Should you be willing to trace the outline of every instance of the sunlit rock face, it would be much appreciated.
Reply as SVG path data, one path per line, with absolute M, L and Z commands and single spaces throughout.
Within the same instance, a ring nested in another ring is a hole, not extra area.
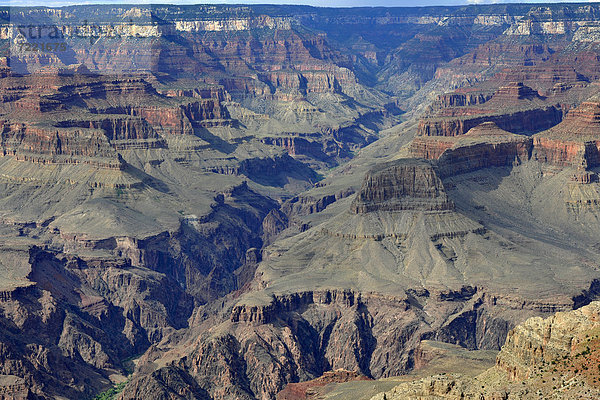
M 409 159 L 382 165 L 369 172 L 363 184 L 354 201 L 353 210 L 357 213 L 364 213 L 377 210 L 388 211 L 413 210 L 432 211 L 451 210 L 453 206 L 446 194 L 441 181 L 436 174 L 431 164 L 425 161 Z
M 396 377 L 437 363 L 438 372 L 480 372 L 492 366 L 495 354 L 505 344 L 489 377 L 490 390 L 447 375 L 410 383 L 384 396 L 507 398 L 526 396 L 520 378 L 551 382 L 552 370 L 537 370 L 542 359 L 577 356 L 586 342 L 569 324 L 593 330 L 594 307 L 543 319 L 590 303 L 598 296 L 600 173 L 598 7 L 593 5 L 521 5 L 456 7 L 327 9 L 301 6 L 135 5 L 0 9 L 0 127 L 0 398 L 91 398 L 121 381 L 119 399 L 283 399 L 328 396 L 328 389 L 358 388 L 344 398 L 367 395 Z M 571 355 L 563 344 L 572 339 Z

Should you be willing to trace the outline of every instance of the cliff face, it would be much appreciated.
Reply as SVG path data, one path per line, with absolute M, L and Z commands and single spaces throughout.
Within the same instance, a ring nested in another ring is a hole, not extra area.
M 414 160 L 403 160 L 387 165 L 383 165 L 372 171 L 366 176 L 362 186 L 353 203 L 353 212 L 358 213 L 364 213 L 377 210 L 386 211 L 415 210 L 432 211 L 452 210 L 453 206 L 446 194 L 442 183 L 436 174 L 432 165 L 426 162 Z
M 3 128 L 3 156 L 13 156 L 18 160 L 44 164 L 48 163 L 67 164 L 75 164 L 82 163 L 109 169 L 122 169 L 122 162 L 118 157 L 117 153 L 110 145 L 107 137 L 99 130 L 65 130 L 41 128 L 21 123 L 6 123 Z
M 482 102 L 474 101 L 469 108 L 466 101 L 459 101 L 452 105 L 446 106 L 446 102 L 442 97 L 437 103 L 437 109 L 431 109 L 430 115 L 420 120 L 417 132 L 418 136 L 452 136 L 463 135 L 476 126 L 485 122 L 492 122 L 507 131 L 520 134 L 532 133 L 550 128 L 560 122 L 562 118 L 562 111 L 553 105 L 543 104 L 537 92 L 521 83 L 512 83 L 506 86 L 502 86 L 487 100 Z M 480 100 L 486 99 L 484 94 L 479 94 Z
M 599 125 L 600 109 L 598 100 L 593 98 L 568 112 L 563 122 L 546 132 L 534 136 L 535 157 L 541 161 L 560 166 L 571 166 L 583 170 L 600 165 L 598 129 Z
M 569 310 L 597 297 L 598 289 L 589 282 L 598 275 L 598 176 L 594 168 L 600 164 L 596 78 L 600 77 L 596 22 L 599 8 L 593 5 L 503 5 L 403 9 L 332 9 L 295 6 L 97 6 L 0 10 L 0 37 L 10 54 L 0 60 L 0 336 L 0 396 L 89 398 L 125 377 L 130 366 L 122 360 L 141 354 L 120 399 L 184 398 L 245 399 L 302 398 L 327 383 L 404 375 L 428 361 L 422 340 L 437 340 L 471 349 L 499 349 L 511 328 L 526 318 Z M 533 377 L 538 356 L 565 357 L 561 339 L 540 323 L 550 342 L 517 330 L 511 335 L 494 373 Z M 25 51 L 15 37 L 17 24 L 28 25 L 39 18 L 57 29 L 65 52 Z M 437 377 L 410 395 L 460 397 L 470 387 Z M 483 398 L 508 398 L 494 389 Z
M 411 144 L 411 152 L 414 156 L 437 161 L 439 174 L 444 177 L 465 173 L 484 168 L 517 165 L 522 162 L 530 159 L 534 141 L 526 136 L 515 135 L 501 129 L 494 122 L 485 122 L 471 129 L 465 135 L 446 138 L 416 137 Z
M 599 390 L 597 380 L 598 375 L 597 364 L 598 342 L 598 302 L 593 303 L 574 311 L 560 312 L 551 317 L 544 319 L 538 317 L 532 318 L 511 330 L 497 357 L 496 366 L 474 377 L 441 374 L 400 384 L 391 390 L 374 395 L 371 400 L 392 399 L 417 399 L 425 397 L 435 399 L 456 399 L 470 397 L 485 399 L 516 399 L 551 398 L 555 397 L 563 399 L 594 398 L 598 396 Z
M 571 372 L 578 367 L 572 364 L 589 364 L 597 351 L 597 338 L 594 333 L 598 328 L 598 318 L 600 314 L 600 305 L 596 302 L 575 311 L 560 313 L 547 319 L 537 318 L 530 319 L 510 332 L 502 349 L 497 358 L 497 368 L 505 371 L 511 380 L 523 380 L 528 379 L 545 364 L 558 365 L 561 370 L 565 369 Z M 587 359 L 579 360 L 581 352 L 585 354 Z M 591 374 L 596 375 L 598 371 L 590 371 Z M 586 379 L 585 373 L 580 377 Z

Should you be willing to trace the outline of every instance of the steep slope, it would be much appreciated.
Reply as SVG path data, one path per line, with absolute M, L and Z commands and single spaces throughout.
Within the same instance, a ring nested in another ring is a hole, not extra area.
M 408 372 L 415 364 L 415 350 L 422 339 L 435 339 L 475 349 L 498 349 L 510 328 L 528 316 L 569 309 L 594 296 L 595 288 L 588 292 L 591 280 L 599 274 L 592 265 L 599 255 L 588 248 L 582 254 L 580 246 L 569 247 L 539 236 L 536 224 L 527 230 L 508 233 L 494 218 L 494 202 L 490 199 L 489 216 L 478 222 L 466 216 L 481 211 L 476 206 L 457 213 L 452 203 L 454 188 L 446 193 L 431 164 L 423 161 L 404 159 L 377 168 L 368 175 L 354 200 L 347 198 L 344 211 L 301 234 L 277 241 L 265 250 L 249 292 L 225 305 L 216 319 L 212 318 L 174 342 L 166 341 L 149 353 L 138 368 L 139 377 L 174 366 L 201 383 L 213 398 L 225 398 L 229 395 L 217 390 L 223 376 L 234 374 L 233 382 L 245 382 L 237 396 L 272 398 L 290 380 L 304 380 L 338 368 L 357 371 L 376 378 L 392 376 Z M 462 174 L 448 179 L 459 193 L 475 193 L 459 188 L 467 184 L 487 184 L 481 176 L 503 180 L 504 169 L 493 171 L 483 169 L 480 175 Z M 220 369 L 204 369 L 210 365 L 204 358 L 191 360 L 187 354 L 215 355 L 230 354 Z M 145 380 L 133 381 L 126 389 L 122 398 L 132 398 L 142 390 Z M 537 166 L 532 162 L 514 168 L 513 179 L 530 174 Z M 553 198 L 553 207 L 567 208 L 565 203 Z M 569 178 L 563 174 L 560 183 L 569 186 Z M 402 182 L 406 186 L 389 185 L 385 182 Z M 370 208 L 361 207 L 369 199 Z M 556 222 L 551 229 L 561 229 Z M 529 182 L 535 187 L 543 183 Z
M 456 375 L 437 375 L 407 383 L 403 383 L 384 393 L 373 396 L 371 400 L 392 399 L 415 399 L 419 398 L 442 399 L 477 398 L 490 399 L 498 398 L 515 399 L 551 398 L 570 399 L 590 399 L 598 397 L 598 319 L 600 303 L 594 302 L 575 311 L 561 312 L 547 319 L 531 318 L 511 331 L 496 360 L 496 366 L 473 378 Z
M 158 6 L 78 6 L 59 8 L 13 8 L 0 10 L 0 42 L 8 52 L 0 62 L 0 195 L 2 338 L 2 396 L 89 397 L 126 377 L 131 357 L 140 356 L 120 398 L 272 399 L 290 383 L 398 376 L 418 368 L 429 350 L 421 342 L 431 340 L 479 351 L 498 350 L 512 327 L 528 318 L 581 307 L 597 297 L 599 273 L 597 147 L 598 86 L 597 5 L 505 5 L 392 9 L 334 9 L 291 6 Z M 51 51 L 22 26 L 57 27 Z

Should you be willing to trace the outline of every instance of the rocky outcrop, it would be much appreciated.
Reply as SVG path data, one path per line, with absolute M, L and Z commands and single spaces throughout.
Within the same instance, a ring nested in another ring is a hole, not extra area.
M 569 111 L 565 117 L 563 122 L 555 127 L 552 131 L 567 136 L 597 136 L 600 129 L 600 99 L 594 97 L 582 103 L 577 107 Z
M 597 351 L 597 337 L 595 333 L 600 326 L 600 303 L 594 302 L 575 311 L 557 313 L 556 315 L 546 319 L 539 318 L 531 318 L 511 331 L 508 335 L 505 343 L 497 358 L 497 368 L 507 372 L 510 379 L 515 380 L 524 380 L 528 379 L 546 364 L 557 365 L 563 368 L 567 366 L 565 360 L 572 364 L 578 357 L 578 353 L 584 353 L 588 356 L 593 357 L 590 353 L 592 347 Z M 597 368 L 593 373 L 598 374 Z
M 304 400 L 309 399 L 315 388 L 321 387 L 330 384 L 349 382 L 356 381 L 370 380 L 368 377 L 356 372 L 343 370 L 328 371 L 319 378 L 310 381 L 299 383 L 291 383 L 286 386 L 285 389 L 278 393 L 276 397 L 277 400 Z
M 600 137 L 599 133 L 600 125 L 600 102 L 594 98 L 582 103 L 576 108 L 569 111 L 562 122 L 553 128 L 534 136 L 535 159 L 557 166 L 571 166 L 583 170 L 600 165 Z
M 353 202 L 352 209 L 354 213 L 365 213 L 378 210 L 385 211 L 415 210 L 430 211 L 453 210 L 453 205 L 446 195 L 443 185 L 431 164 L 425 161 L 420 161 L 416 159 L 404 159 L 381 165 L 370 171 L 366 176 L 361 188 Z
M 599 374 L 597 366 L 598 346 L 598 328 L 599 302 L 594 302 L 589 305 L 574 311 L 560 312 L 546 319 L 538 317 L 531 318 L 511 330 L 498 356 L 494 367 L 474 377 L 452 373 L 444 373 L 399 384 L 391 390 L 374 395 L 371 400 L 429 399 L 444 400 L 454 400 L 466 398 L 494 399 L 519 399 L 554 398 L 568 399 L 595 398 L 600 394 L 597 381 Z
M 279 314 L 295 311 L 312 304 L 339 304 L 348 307 L 354 306 L 361 298 L 360 294 L 355 293 L 350 290 L 334 290 L 332 291 L 310 291 L 288 295 L 277 296 L 273 297 L 273 301 L 267 305 L 249 305 L 247 304 L 237 305 L 232 308 L 230 318 L 232 322 L 241 322 L 258 325 L 267 324 L 273 322 Z
M 535 151 L 534 158 L 542 162 L 563 167 L 570 166 L 586 168 L 588 164 L 588 157 L 592 161 L 596 161 L 598 152 L 595 141 L 583 142 L 575 140 L 569 140 L 566 138 L 552 138 L 541 136 L 533 138 Z M 592 162 L 589 166 L 593 166 L 596 164 Z
M 159 92 L 169 97 L 189 97 L 205 99 L 214 99 L 220 102 L 226 101 L 230 101 L 231 97 L 227 91 L 221 86 L 209 86 L 205 87 L 201 87 L 190 89 L 185 89 L 181 88 L 175 89 L 164 89 Z
M 456 145 L 456 140 L 452 140 L 452 137 L 424 136 L 416 136 L 410 144 L 410 151 L 412 156 L 429 160 L 434 160 L 439 159 L 442 154 Z
M 123 161 L 111 145 L 108 139 L 101 130 L 63 129 L 55 129 L 37 126 L 24 123 L 12 123 L 8 121 L 3 121 L 2 132 L 2 140 L 0 147 L 4 156 L 12 156 L 19 160 L 45 164 L 86 164 L 101 168 L 116 169 L 122 169 L 124 165 Z
M 320 66 L 318 65 L 314 66 L 315 71 L 310 71 L 311 66 L 307 66 L 297 65 L 301 72 L 290 72 L 283 70 L 271 72 L 260 76 L 261 80 L 282 91 L 288 91 L 293 90 L 306 95 L 312 93 L 328 93 L 341 92 L 343 86 L 353 85 L 356 84 L 356 79 L 350 70 L 343 68 L 331 68 L 325 65 Z
M 346 148 L 347 144 L 331 138 L 315 138 L 313 139 L 292 135 L 285 137 L 267 137 L 261 139 L 262 143 L 283 148 L 293 157 L 303 157 L 314 160 L 327 162 L 329 164 L 333 164 L 337 155 L 345 155 L 347 152 Z
M 200 126 L 226 126 L 231 124 L 230 118 L 226 108 L 221 105 L 218 101 L 211 99 L 204 99 L 197 101 L 193 101 L 178 107 L 163 107 L 159 106 L 147 107 L 138 107 L 130 111 L 131 115 L 139 116 L 148 122 L 160 132 L 166 134 L 194 134 L 193 124 L 197 124 Z
M 517 100 L 537 98 L 540 97 L 538 92 L 520 82 L 511 82 L 503 86 L 502 86 L 494 93 L 493 97 L 495 101 L 506 102 Z
M 158 135 L 150 125 L 143 119 L 119 116 L 106 117 L 106 119 L 92 120 L 87 121 L 83 120 L 71 120 L 61 121 L 55 126 L 63 128 L 70 128 L 77 127 L 82 128 L 103 130 L 111 145 L 117 150 L 122 150 L 134 148 L 142 149 L 157 148 L 162 148 L 166 147 L 166 143 L 164 139 Z
M 323 211 L 328 206 L 338 200 L 348 197 L 354 193 L 354 189 L 349 188 L 330 195 L 325 195 L 321 197 L 307 196 L 296 196 L 283 203 L 280 210 L 283 212 L 290 218 L 298 216 L 308 215 Z
M 253 157 L 244 159 L 240 161 L 234 160 L 230 162 L 205 167 L 205 171 L 219 174 L 241 176 L 245 176 L 254 181 L 264 184 L 283 187 L 288 183 L 290 177 L 299 178 L 310 183 L 318 181 L 319 178 L 317 174 L 305 164 L 284 153 L 268 157 Z
M 533 147 L 533 139 L 520 135 L 515 135 L 501 129 L 494 122 L 485 122 L 470 130 L 464 135 L 452 137 L 416 137 L 411 144 L 411 153 L 416 157 L 435 160 L 440 176 L 445 177 L 473 171 L 484 168 L 516 165 L 531 158 L 531 154 Z
M 491 98 L 491 94 L 483 93 L 476 91 L 462 90 L 458 91 L 439 95 L 437 99 L 430 105 L 430 110 L 440 110 L 446 108 L 472 106 L 483 104 Z
M 264 246 L 270 244 L 280 232 L 287 228 L 289 223 L 289 219 L 287 215 L 278 209 L 273 209 L 267 214 L 262 223 L 263 239 Z
M 562 118 L 562 111 L 553 106 L 548 106 L 544 108 L 518 111 L 509 114 L 489 115 L 480 115 L 482 112 L 475 110 L 472 113 L 466 109 L 460 118 L 444 117 L 428 117 L 420 120 L 418 128 L 418 135 L 425 136 L 452 136 L 463 135 L 476 126 L 485 122 L 493 122 L 501 128 L 512 133 L 528 134 L 548 129 L 560 122 Z

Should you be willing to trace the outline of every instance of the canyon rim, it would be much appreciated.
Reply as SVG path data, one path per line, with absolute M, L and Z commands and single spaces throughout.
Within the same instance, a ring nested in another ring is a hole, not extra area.
M 592 3 L 452 5 L 448 6 L 327 8 L 296 5 L 168 5 L 84 4 L 53 7 L 18 5 L 0 7 L 0 399 L 390 400 L 395 399 L 600 399 L 600 96 L 600 6 Z

